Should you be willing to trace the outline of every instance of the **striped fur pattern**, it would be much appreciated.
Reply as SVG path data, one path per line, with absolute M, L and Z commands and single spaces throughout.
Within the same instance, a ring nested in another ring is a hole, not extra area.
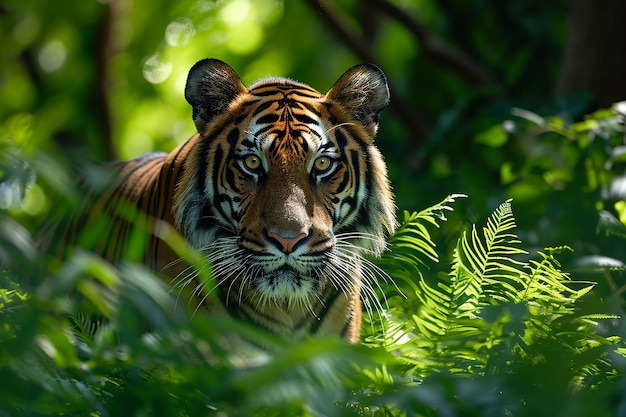
M 200 283 L 195 270 L 183 266 L 170 248 L 156 237 L 151 238 L 143 262 L 171 279 L 173 287 L 187 289 L 197 296 L 195 303 L 201 306 L 207 293 L 218 292 L 221 305 L 216 308 L 290 339 L 299 339 L 308 335 L 338 335 L 353 341 L 358 340 L 363 299 L 368 309 L 376 308 L 374 290 L 380 273 L 362 255 L 379 254 L 385 247 L 385 238 L 395 228 L 394 207 L 384 162 L 373 142 L 380 112 L 387 106 L 389 98 L 386 80 L 382 72 L 373 65 L 358 65 L 347 71 L 325 95 L 306 85 L 285 78 L 268 78 L 246 88 L 228 64 L 214 59 L 205 59 L 193 66 L 187 81 L 185 96 L 193 109 L 193 117 L 198 133 L 169 154 L 156 153 L 113 165 L 118 175 L 117 181 L 93 206 L 101 211 L 120 200 L 137 207 L 148 217 L 170 223 L 211 265 L 215 283 Z M 111 227 L 110 240 L 99 249 L 106 257 L 115 261 L 120 257 L 129 222 L 118 221 Z M 76 233 L 75 225 L 66 230 L 66 240 Z

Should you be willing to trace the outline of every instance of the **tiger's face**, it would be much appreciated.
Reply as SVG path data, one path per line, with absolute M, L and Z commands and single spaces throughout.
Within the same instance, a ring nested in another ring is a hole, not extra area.
M 335 293 L 358 299 L 362 287 L 371 290 L 375 273 L 363 271 L 363 253 L 379 254 L 385 245 L 385 236 L 395 228 L 394 207 L 383 160 L 373 141 L 380 111 L 388 104 L 389 98 L 385 77 L 379 69 L 370 65 L 361 65 L 348 70 L 325 95 L 307 86 L 287 79 L 265 79 L 246 88 L 232 69 L 221 61 L 208 59 L 197 63 L 190 71 L 185 94 L 193 110 L 198 137 L 184 170 L 184 176 L 174 198 L 174 211 L 177 227 L 190 243 L 210 261 L 223 300 L 239 307 L 246 305 L 258 312 L 269 306 L 280 307 L 283 311 L 304 310 L 315 316 L 320 314 L 318 305 L 327 306 Z

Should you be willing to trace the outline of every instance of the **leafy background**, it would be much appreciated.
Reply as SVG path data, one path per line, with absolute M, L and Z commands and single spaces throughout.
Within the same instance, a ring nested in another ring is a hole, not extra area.
M 0 260 L 3 288 L 0 292 L 0 412 L 4 415 L 534 415 L 626 415 L 624 368 L 626 227 L 624 109 L 612 104 L 626 99 L 625 66 L 619 29 L 626 16 L 623 2 L 441 0 L 355 1 L 208 0 L 7 1 L 0 4 Z M 324 91 L 350 66 L 367 60 L 383 67 L 392 88 L 392 105 L 384 114 L 377 142 L 387 160 L 403 226 L 391 242 L 391 250 L 377 263 L 393 277 L 398 287 L 381 285 L 385 313 L 373 313 L 364 326 L 363 342 L 357 346 L 324 340 L 284 346 L 278 358 L 245 370 L 233 366 L 227 354 L 214 345 L 216 333 L 251 330 L 200 315 L 191 319 L 174 306 L 165 289 L 148 274 L 130 265 L 119 271 L 85 252 L 64 265 L 45 265 L 35 250 L 32 236 L 55 208 L 54 196 L 72 197 L 71 178 L 87 163 L 129 158 L 154 150 L 169 150 L 193 134 L 190 112 L 182 94 L 188 68 L 207 55 L 230 63 L 246 83 L 271 75 L 289 76 Z M 66 293 L 77 290 L 108 322 L 98 326 Z

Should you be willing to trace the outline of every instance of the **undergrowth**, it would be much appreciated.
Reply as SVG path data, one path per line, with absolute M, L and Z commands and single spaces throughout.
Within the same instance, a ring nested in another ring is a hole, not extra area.
M 617 331 L 620 318 L 612 315 L 583 313 L 577 305 L 594 286 L 591 282 L 576 282 L 560 269 L 558 255 L 569 247 L 546 248 L 533 256 L 526 252 L 516 234 L 511 201 L 502 202 L 482 227 L 473 226 L 460 235 L 446 274 L 431 234 L 442 226 L 460 194 L 418 213 L 405 213 L 404 221 L 390 241 L 390 250 L 377 262 L 396 282 L 386 290 L 386 310 L 367 319 L 363 343 L 353 346 L 337 340 L 314 339 L 294 344 L 277 343 L 280 354 L 248 367 L 238 367 L 216 341 L 223 332 L 251 332 L 244 325 L 198 312 L 192 317 L 180 309 L 166 287 L 139 266 L 127 265 L 118 271 L 88 252 L 75 257 L 55 275 L 51 274 L 32 287 L 18 284 L 19 273 L 3 271 L 0 299 L 0 415 L 185 416 L 309 415 L 320 416 L 588 415 L 590 398 L 594 398 L 594 415 L 607 415 L 625 403 L 618 395 L 624 384 L 624 343 Z M 96 321 L 80 310 L 77 298 L 91 300 L 90 306 L 107 320 Z M 81 297 L 68 296 L 71 289 Z

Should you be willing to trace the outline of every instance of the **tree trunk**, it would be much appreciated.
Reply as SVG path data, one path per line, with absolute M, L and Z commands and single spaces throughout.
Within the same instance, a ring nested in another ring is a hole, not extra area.
M 557 95 L 562 96 L 579 91 L 586 91 L 591 92 L 594 106 L 606 107 L 615 102 L 626 99 L 626 58 L 625 47 L 626 33 L 625 29 L 626 17 L 626 0 L 575 0 L 571 10 L 571 26 L 569 38 L 562 64 L 561 71 L 557 85 Z

